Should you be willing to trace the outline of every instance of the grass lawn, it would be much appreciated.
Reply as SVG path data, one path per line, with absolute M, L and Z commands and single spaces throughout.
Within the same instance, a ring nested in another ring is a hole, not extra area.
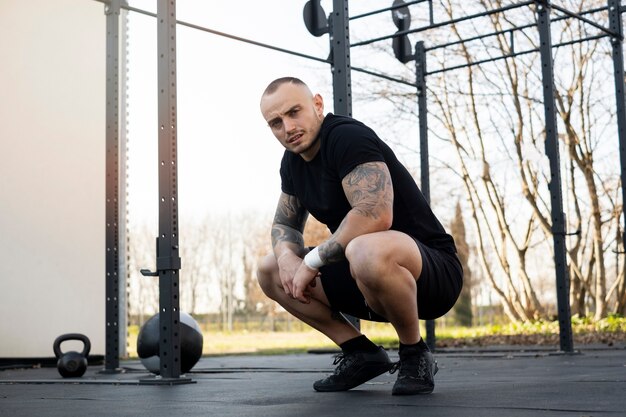
M 204 338 L 203 355 L 238 354 L 275 354 L 305 352 L 312 349 L 336 349 L 335 345 L 325 336 L 310 328 L 297 331 L 279 331 L 275 332 L 242 330 L 230 332 L 216 331 L 203 331 Z M 505 325 L 494 325 L 470 327 L 437 326 L 436 330 L 437 345 L 443 347 L 479 346 L 508 344 L 517 345 L 559 345 L 559 326 L 557 321 L 538 321 L 530 323 L 513 323 Z M 626 342 L 626 318 L 611 316 L 596 322 L 587 318 L 572 317 L 572 326 L 575 344 L 599 343 L 610 345 L 616 342 Z M 361 330 L 373 341 L 388 348 L 397 348 L 398 340 L 395 332 L 390 324 L 361 321 Z M 136 357 L 136 342 L 139 328 L 132 325 L 129 329 L 128 344 L 129 357 Z M 423 336 L 425 331 L 421 322 Z
M 311 349 L 335 349 L 336 345 L 328 338 L 314 329 L 309 328 L 304 330 L 294 331 L 277 331 L 273 332 L 240 330 L 231 332 L 219 331 L 203 331 L 204 340 L 203 347 L 203 355 L 259 353 L 270 354 L 305 352 Z M 362 322 L 362 331 L 378 343 L 386 345 L 393 344 L 397 345 L 397 337 L 391 325 L 383 323 L 376 323 Z M 137 326 L 131 326 L 129 330 L 128 343 L 128 353 L 130 357 L 136 357 L 136 350 L 137 338 L 139 330 Z

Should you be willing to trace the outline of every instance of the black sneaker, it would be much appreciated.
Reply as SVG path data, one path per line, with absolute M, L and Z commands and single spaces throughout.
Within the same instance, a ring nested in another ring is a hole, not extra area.
M 343 391 L 348 390 L 364 383 L 390 370 L 393 365 L 386 352 L 381 346 L 374 352 L 359 351 L 351 353 L 341 353 L 335 357 L 334 364 L 338 364 L 333 374 L 321 380 L 315 382 L 313 386 L 316 391 L 330 392 L 333 391 Z
M 427 350 L 412 347 L 406 348 L 399 352 L 400 360 L 396 363 L 391 371 L 392 374 L 397 370 L 399 370 L 398 378 L 392 390 L 392 395 L 430 394 L 434 389 L 434 375 L 438 372 L 438 367 L 431 352 Z

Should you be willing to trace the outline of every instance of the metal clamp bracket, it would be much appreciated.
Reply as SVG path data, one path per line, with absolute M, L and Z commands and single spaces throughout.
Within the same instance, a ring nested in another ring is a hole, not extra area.
M 573 232 L 557 231 L 552 230 L 552 232 L 554 235 L 573 236 L 581 235 L 582 232 L 580 228 L 579 229 Z
M 177 270 L 181 269 L 181 258 L 177 256 L 169 256 L 165 257 L 157 257 L 156 264 L 156 271 L 152 271 L 149 269 L 141 269 L 140 272 L 143 276 L 159 276 L 159 272 L 170 270 Z M 157 254 L 160 254 L 159 247 L 159 239 L 157 236 L 156 241 Z M 177 245 L 172 248 L 178 250 Z

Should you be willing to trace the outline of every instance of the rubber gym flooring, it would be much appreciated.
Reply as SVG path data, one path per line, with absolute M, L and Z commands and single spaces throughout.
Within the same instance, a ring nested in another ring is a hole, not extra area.
M 317 416 L 366 417 L 421 416 L 626 416 L 626 345 L 612 346 L 579 346 L 574 354 L 560 354 L 556 348 L 534 347 L 500 347 L 473 349 L 443 349 L 436 352 L 435 357 L 439 365 L 435 390 L 431 395 L 399 397 L 389 394 L 396 375 L 385 374 L 348 392 L 318 393 L 312 389 L 312 383 L 333 370 L 331 353 L 266 356 L 219 356 L 202 358 L 188 375 L 193 383 L 174 385 L 139 385 L 139 379 L 154 379 L 138 361 L 122 361 L 123 373 L 109 375 L 100 373 L 102 366 L 90 366 L 83 378 L 62 380 L 55 367 L 8 369 L 0 371 L 0 416 L 22 417 L 47 416 L 148 416 L 152 417 L 179 416 Z M 398 352 L 391 351 L 390 356 L 396 361 Z

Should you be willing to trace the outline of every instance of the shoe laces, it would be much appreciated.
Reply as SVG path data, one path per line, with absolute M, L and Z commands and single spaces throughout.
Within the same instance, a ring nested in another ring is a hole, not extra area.
M 353 359 L 354 355 L 348 354 L 347 354 L 343 352 L 338 354 L 334 357 L 333 365 L 338 365 L 335 370 L 333 374 L 339 374 L 345 369 L 349 367 L 353 361 Z
M 392 374 L 399 370 L 398 378 L 409 377 L 421 379 L 427 378 L 429 373 L 428 361 L 426 359 L 425 355 L 421 355 L 417 358 L 405 359 L 404 361 L 400 360 L 392 365 L 390 372 Z

